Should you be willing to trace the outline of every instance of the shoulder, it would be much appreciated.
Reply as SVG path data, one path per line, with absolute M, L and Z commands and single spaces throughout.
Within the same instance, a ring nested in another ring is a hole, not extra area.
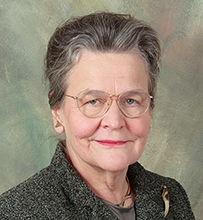
M 167 217 L 173 219 L 194 219 L 189 200 L 185 190 L 184 189 L 181 184 L 174 179 L 167 177 L 162 176 L 158 174 L 151 172 L 143 168 L 138 162 L 129 167 L 129 174 L 133 184 L 136 184 L 135 189 L 136 189 L 137 197 L 141 199 L 144 195 L 147 199 L 147 205 L 155 204 L 164 211 L 165 209 L 164 203 L 164 199 L 162 195 L 164 186 L 166 188 L 169 196 L 169 207 L 170 205 L 169 211 Z M 134 179 L 131 177 L 134 176 Z M 150 203 L 151 200 L 151 204 Z
M 29 218 L 34 215 L 36 219 L 42 219 L 46 218 L 44 213 L 48 213 L 51 215 L 56 212 L 57 208 L 59 213 L 63 206 L 64 207 L 65 200 L 65 196 L 61 187 L 62 176 L 64 176 L 66 172 L 66 164 L 63 160 L 63 156 L 59 149 L 57 149 L 50 165 L 20 184 L 4 193 L 0 197 L 0 215 L 1 219 L 16 219 L 18 216 L 22 216 L 22 218 Z M 67 189 L 69 186 L 67 182 Z
M 19 215 L 26 216 L 26 214 L 28 215 L 30 209 L 34 207 L 41 206 L 38 201 L 42 202 L 42 197 L 44 202 L 48 201 L 48 196 L 46 195 L 48 191 L 52 186 L 51 182 L 50 181 L 52 178 L 52 170 L 50 166 L 49 166 L 20 184 L 4 193 L 0 196 L 0 215 L 2 219 L 3 217 L 4 216 L 8 216 L 8 220 L 11 216 L 11 212 L 13 216 L 13 217 Z
M 156 173 L 152 172 L 147 170 L 137 162 L 129 167 L 128 175 L 135 177 L 134 182 L 135 180 L 137 184 L 142 185 L 145 187 L 153 188 L 161 185 L 165 185 L 175 193 L 175 192 L 177 193 L 181 192 L 185 193 L 185 191 L 184 189 L 179 182 L 174 179 L 169 177 L 165 177 Z
M 6 198 L 12 196 L 14 195 L 12 194 L 30 193 L 30 194 L 36 191 L 36 188 L 42 188 L 38 186 L 43 186 L 46 180 L 45 181 L 46 177 L 48 180 L 52 175 L 51 167 L 49 166 L 48 166 L 37 173 L 30 177 L 26 180 L 14 187 L 10 189 L 4 193 L 0 196 L 1 200 L 2 198 Z
M 171 194 L 172 197 L 177 197 L 178 195 L 179 199 L 181 197 L 187 198 L 186 192 L 185 191 L 181 184 L 179 182 L 172 178 L 163 176 L 153 172 L 149 171 L 145 169 L 139 164 L 137 164 L 137 166 L 141 166 L 140 168 L 141 172 L 139 174 L 139 181 L 142 181 L 142 184 L 146 186 L 147 184 L 150 188 L 154 188 L 158 187 L 162 188 L 162 186 L 166 186 L 169 192 L 169 196 Z

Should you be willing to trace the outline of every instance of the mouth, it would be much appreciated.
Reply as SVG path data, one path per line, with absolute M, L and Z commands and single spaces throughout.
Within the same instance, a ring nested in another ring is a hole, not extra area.
M 104 146 L 119 146 L 123 145 L 127 143 L 127 141 L 120 141 L 106 140 L 95 140 L 96 142 Z

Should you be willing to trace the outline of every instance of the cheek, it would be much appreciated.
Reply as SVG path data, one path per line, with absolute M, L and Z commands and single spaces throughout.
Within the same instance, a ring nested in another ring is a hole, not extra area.
M 142 138 L 147 139 L 147 137 L 150 131 L 150 116 L 148 115 L 144 115 L 140 117 L 132 121 L 131 120 L 129 125 L 130 126 L 128 126 L 131 133 L 133 135 L 137 137 L 141 137 Z
M 66 123 L 65 127 L 67 132 L 66 132 L 68 136 L 70 135 L 76 137 L 80 139 L 87 138 L 93 135 L 97 129 L 99 125 L 99 123 L 97 120 L 93 120 L 82 115 L 80 114 L 82 113 L 75 114 L 77 113 L 70 113 L 68 117 L 66 119 Z

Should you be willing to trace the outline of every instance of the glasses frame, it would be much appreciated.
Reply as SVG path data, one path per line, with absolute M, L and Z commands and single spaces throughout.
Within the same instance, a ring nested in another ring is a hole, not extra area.
M 66 97 L 69 97 L 77 101 L 76 102 L 76 103 L 79 110 L 83 115 L 89 118 L 99 118 L 103 116 L 103 115 L 107 113 L 107 112 L 110 108 L 112 104 L 113 100 L 115 100 L 119 108 L 123 115 L 129 118 L 137 118 L 141 116 L 147 112 L 150 106 L 151 100 L 152 98 L 153 100 L 153 96 L 149 95 L 150 94 L 146 92 L 141 90 L 130 90 L 125 92 L 118 95 L 112 95 L 106 92 L 99 90 L 90 90 L 88 91 L 84 91 L 80 93 L 76 96 L 72 96 L 72 95 L 65 94 Z M 87 115 L 82 112 L 78 104 L 78 98 L 83 94 L 91 91 L 98 91 L 107 94 L 110 99 L 109 98 L 110 102 L 108 104 L 106 109 L 101 115 L 93 117 Z M 132 92 L 133 91 L 145 94 L 149 100 L 148 105 L 144 112 L 137 116 L 131 116 L 125 114 L 127 113 L 124 113 L 120 105 L 119 100 L 122 95 L 128 92 Z

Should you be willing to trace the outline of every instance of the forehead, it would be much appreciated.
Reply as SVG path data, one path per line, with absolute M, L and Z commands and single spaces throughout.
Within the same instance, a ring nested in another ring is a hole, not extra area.
M 102 90 L 112 94 L 119 94 L 128 90 L 139 89 L 148 92 L 148 75 L 145 63 L 143 59 L 139 54 L 134 52 L 110 53 L 95 52 L 83 50 L 80 55 L 77 64 L 71 69 L 68 84 L 67 92 L 75 95 L 83 91 L 90 90 Z

